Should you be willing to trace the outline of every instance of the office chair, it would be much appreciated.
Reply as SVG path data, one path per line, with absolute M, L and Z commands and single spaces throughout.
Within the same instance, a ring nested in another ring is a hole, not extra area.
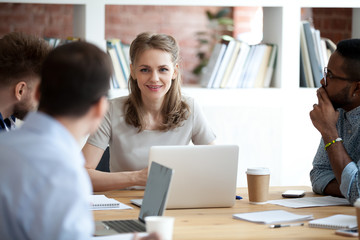
M 97 167 L 96 166 L 96 170 L 99 170 L 105 172 L 110 172 L 109 167 L 109 160 L 110 158 L 109 147 L 107 147 L 103 154 L 103 155 Z

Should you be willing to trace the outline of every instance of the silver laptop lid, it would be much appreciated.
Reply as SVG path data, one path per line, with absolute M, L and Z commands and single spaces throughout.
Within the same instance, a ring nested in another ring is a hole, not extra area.
M 167 208 L 195 208 L 218 207 L 230 207 L 235 204 L 238 163 L 238 157 L 239 147 L 235 145 L 187 145 L 185 146 L 157 146 L 151 147 L 149 155 L 149 164 L 154 161 L 170 168 L 176 172 L 173 177 L 170 188 L 169 199 L 167 204 Z
M 169 189 L 173 173 L 173 170 L 160 164 L 156 162 L 151 162 L 150 168 L 146 186 L 145 190 L 144 197 L 139 216 L 139 220 L 143 222 L 146 216 L 162 216 L 166 207 L 168 196 Z

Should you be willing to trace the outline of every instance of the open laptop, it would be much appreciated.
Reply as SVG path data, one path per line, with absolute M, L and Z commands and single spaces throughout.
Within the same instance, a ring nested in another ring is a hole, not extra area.
M 143 202 L 138 219 L 130 220 L 101 221 L 95 221 L 95 236 L 111 235 L 120 233 L 139 232 L 146 232 L 145 222 L 144 220 L 146 216 L 162 216 L 164 212 L 167 201 L 169 189 L 173 173 L 173 170 L 155 162 L 151 162 L 150 168 L 147 182 L 145 190 Z
M 187 145 L 185 146 L 157 146 L 151 147 L 149 155 L 149 164 L 155 161 L 174 170 L 175 172 L 170 187 L 169 198 L 167 204 L 167 209 L 180 208 L 198 208 L 221 207 L 230 207 L 234 205 L 236 196 L 237 173 L 238 167 L 238 157 L 239 147 L 235 145 Z M 133 199 L 131 202 L 136 205 L 141 205 L 141 200 Z

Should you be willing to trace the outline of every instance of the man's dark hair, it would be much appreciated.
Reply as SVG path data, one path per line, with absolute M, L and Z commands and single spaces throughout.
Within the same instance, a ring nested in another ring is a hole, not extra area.
M 41 66 L 45 58 L 51 49 L 45 40 L 35 36 L 17 32 L 13 32 L 3 36 L 0 40 L 0 85 L 7 86 L 12 84 L 16 84 L 20 79 L 25 81 L 30 78 L 24 78 L 35 76 L 40 77 L 41 71 Z
M 353 79 L 355 81 L 360 81 L 360 39 L 348 39 L 340 41 L 337 45 L 337 49 L 336 50 L 345 60 L 343 65 L 342 68 L 349 78 Z
M 106 96 L 109 88 L 110 80 L 112 73 L 112 67 L 110 58 L 107 54 L 94 45 L 86 42 L 71 42 L 58 47 L 52 50 L 44 62 L 42 71 L 40 87 L 40 94 L 39 110 L 47 113 L 52 116 L 71 116 L 78 117 L 84 115 L 90 108 L 94 104 L 103 96 Z

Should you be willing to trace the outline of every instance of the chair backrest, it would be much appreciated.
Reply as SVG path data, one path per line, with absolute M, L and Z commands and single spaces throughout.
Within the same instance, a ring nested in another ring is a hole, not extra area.
M 105 172 L 110 172 L 109 167 L 109 160 L 110 158 L 109 147 L 107 147 L 103 154 L 103 155 L 97 167 L 96 166 L 96 170 L 102 171 Z

